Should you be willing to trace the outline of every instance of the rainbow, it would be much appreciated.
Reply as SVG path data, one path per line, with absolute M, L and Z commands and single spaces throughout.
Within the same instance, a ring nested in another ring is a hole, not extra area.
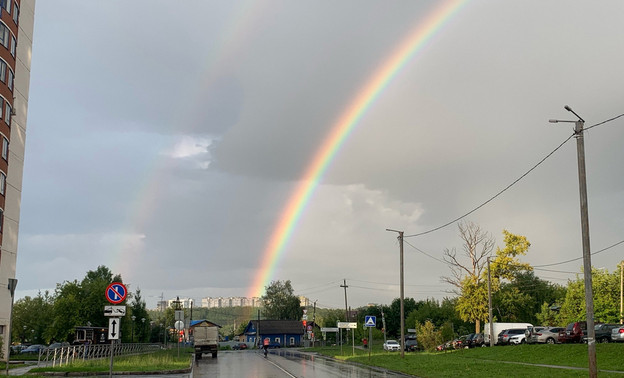
M 261 296 L 265 287 L 269 284 L 285 246 L 289 240 L 297 223 L 323 175 L 346 139 L 366 112 L 392 80 L 411 58 L 424 47 L 431 38 L 461 7 L 468 0 L 447 1 L 435 9 L 425 20 L 414 29 L 362 88 L 340 116 L 312 160 L 280 216 L 279 221 L 273 231 L 261 259 L 261 265 L 257 272 L 249 291 L 248 296 L 252 297 Z

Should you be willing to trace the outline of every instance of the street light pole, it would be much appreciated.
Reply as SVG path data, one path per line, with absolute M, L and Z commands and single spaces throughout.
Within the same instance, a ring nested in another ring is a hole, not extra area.
M 131 343 L 135 342 L 134 341 L 134 324 L 136 317 L 137 316 L 133 315 L 131 317 L 132 321 L 131 336 Z
M 579 119 L 575 121 L 549 120 L 552 123 L 564 122 L 576 124 L 574 131 L 577 142 L 577 158 L 579 182 L 581 221 L 583 256 L 584 283 L 585 289 L 586 312 L 588 356 L 589 368 L 589 373 L 592 378 L 597 377 L 596 351 L 594 321 L 594 307 L 593 300 L 591 260 L 588 208 L 585 162 L 584 139 L 583 134 L 584 120 L 567 105 L 563 108 L 573 114 Z
M 404 232 L 390 229 L 386 229 L 386 231 L 396 232 L 399 234 L 398 238 L 400 242 L 400 329 L 400 333 L 401 341 L 400 339 L 401 349 L 401 358 L 404 358 L 404 348 L 405 350 L 404 342 L 405 344 L 404 335 L 404 273 L 404 269 L 403 246 L 403 238 Z

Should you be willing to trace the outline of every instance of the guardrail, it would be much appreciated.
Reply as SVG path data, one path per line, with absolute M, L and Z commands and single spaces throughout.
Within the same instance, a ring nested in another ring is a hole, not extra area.
M 97 344 L 93 345 L 81 345 L 60 347 L 52 349 L 40 350 L 38 361 L 38 367 L 42 362 L 53 367 L 67 365 L 72 363 L 77 360 L 85 360 L 103 358 L 108 358 L 111 354 L 111 344 Z M 157 344 L 123 343 L 112 344 L 114 357 L 115 356 L 141 354 L 155 351 L 161 349 L 161 345 Z

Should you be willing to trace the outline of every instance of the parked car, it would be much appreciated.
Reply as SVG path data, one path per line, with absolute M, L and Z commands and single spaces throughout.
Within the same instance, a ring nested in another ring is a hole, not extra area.
M 524 328 L 515 328 L 511 329 L 507 329 L 502 331 L 498 336 L 498 344 L 501 345 L 507 345 L 511 343 L 511 337 L 515 335 L 522 335 L 522 340 L 524 340 L 524 333 L 526 329 Z M 517 341 L 517 339 L 513 342 Z
M 539 327 L 529 326 L 525 331 L 525 339 L 526 343 L 532 344 L 533 343 L 537 343 L 537 333 L 546 328 L 547 327 Z
M 444 343 L 437 346 L 436 349 L 438 351 L 450 350 L 453 349 L 453 341 L 448 341 Z
M 546 327 L 542 328 L 540 327 L 536 327 L 534 332 L 531 335 L 531 339 L 527 339 L 527 343 L 542 343 L 553 344 L 557 343 L 558 338 L 560 330 L 561 331 L 565 329 L 562 327 Z
M 383 349 L 389 351 L 400 351 L 401 346 L 400 345 L 396 340 L 387 340 L 383 345 Z
M 410 338 L 405 341 L 405 351 L 409 352 L 412 351 L 416 351 L 418 348 L 418 343 L 416 339 L 414 338 Z
M 611 334 L 611 341 L 616 342 L 620 342 L 624 341 L 624 326 L 620 325 L 621 326 L 612 329 Z
M 614 324 L 602 323 L 600 324 L 595 324 L 594 328 L 595 330 L 595 341 L 602 343 L 607 343 L 611 341 L 612 330 L 615 328 L 620 328 L 622 324 Z M 587 332 L 585 329 L 583 332 L 582 342 L 585 343 L 587 342 Z
M 40 352 L 41 351 L 46 349 L 47 348 L 43 345 L 38 344 L 35 344 L 31 345 L 22 350 L 20 353 L 25 354 L 39 354 Z
M 469 348 L 478 347 L 484 347 L 486 346 L 483 333 L 475 333 L 471 339 L 470 339 L 468 344 Z
M 67 342 L 58 342 L 50 344 L 47 348 L 52 350 L 57 348 L 69 346 L 71 345 Z
M 233 351 L 234 350 L 243 350 L 248 349 L 248 347 L 246 343 L 237 343 L 232 346 Z
M 576 342 L 577 343 L 582 341 L 583 333 L 586 329 L 587 325 L 585 321 L 581 322 L 576 322 L 568 324 L 565 329 L 559 332 L 558 339 L 559 343 L 572 343 Z
M 463 335 L 453 340 L 452 343 L 453 349 L 460 349 L 467 348 L 467 340 L 469 335 Z
M 524 344 L 526 341 L 526 337 L 524 331 L 523 333 L 517 334 L 511 334 L 509 338 L 509 344 L 513 345 Z

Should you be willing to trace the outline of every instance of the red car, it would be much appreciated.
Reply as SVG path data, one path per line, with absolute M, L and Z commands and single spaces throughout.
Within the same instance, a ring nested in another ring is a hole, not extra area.
M 587 324 L 584 320 L 583 322 L 576 322 L 568 324 L 566 328 L 559 332 L 558 338 L 558 342 L 563 343 L 578 343 L 582 341 L 584 330 L 585 332 L 587 328 Z

